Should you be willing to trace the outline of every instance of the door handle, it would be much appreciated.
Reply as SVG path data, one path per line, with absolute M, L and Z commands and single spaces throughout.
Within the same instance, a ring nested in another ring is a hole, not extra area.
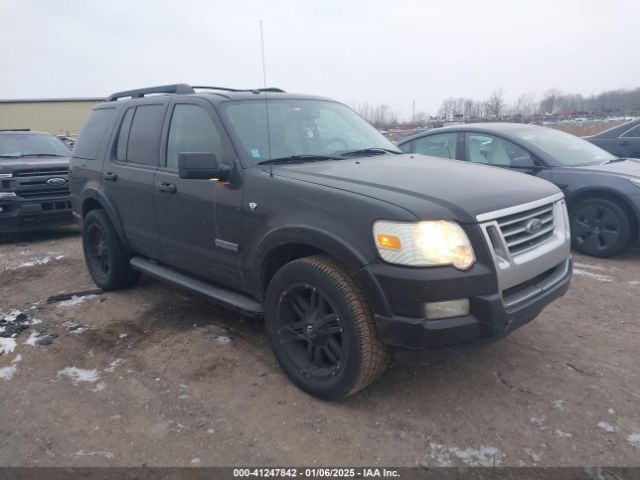
M 630 140 L 627 140 L 623 141 L 619 144 L 624 145 L 630 145 L 631 143 L 631 141 Z
M 160 183 L 158 187 L 161 192 L 167 192 L 165 193 L 175 194 L 177 191 L 177 187 L 175 184 L 167 183 L 163 183 Z
M 104 175 L 104 179 L 108 181 L 116 181 L 118 177 L 116 173 L 110 172 L 106 172 Z

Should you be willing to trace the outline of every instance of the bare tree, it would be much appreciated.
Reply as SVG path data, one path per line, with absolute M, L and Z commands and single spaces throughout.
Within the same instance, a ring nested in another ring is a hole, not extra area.
M 504 98 L 504 92 L 502 88 L 499 88 L 494 90 L 490 97 L 486 101 L 488 113 L 489 116 L 493 118 L 499 119 L 505 106 Z

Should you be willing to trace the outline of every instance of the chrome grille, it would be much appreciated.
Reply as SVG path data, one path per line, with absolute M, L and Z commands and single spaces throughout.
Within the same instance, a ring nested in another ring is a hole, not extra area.
M 40 168 L 36 168 L 19 170 L 14 172 L 13 175 L 15 177 L 24 177 L 47 176 L 63 176 L 68 174 L 68 169 L 57 167 L 52 167 L 50 168 L 44 167 Z
M 39 189 L 23 190 L 16 192 L 18 196 L 27 199 L 34 199 L 54 197 L 62 197 L 69 196 L 70 193 L 69 188 L 50 188 L 46 189 Z
M 531 248 L 543 242 L 553 234 L 555 224 L 553 203 L 546 205 L 514 214 L 496 219 L 510 254 L 514 254 Z M 535 229 L 528 228 L 537 220 L 539 221 L 539 228 Z

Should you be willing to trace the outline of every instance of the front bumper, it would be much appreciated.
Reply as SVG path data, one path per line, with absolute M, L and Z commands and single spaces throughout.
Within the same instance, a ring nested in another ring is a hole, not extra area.
M 0 233 L 17 233 L 27 231 L 39 230 L 45 228 L 72 225 L 74 221 L 71 211 L 70 197 L 61 197 L 43 198 L 36 201 L 32 200 L 26 200 L 19 197 L 0 197 Z
M 409 363 L 427 364 L 436 363 L 469 353 L 479 348 L 502 338 L 534 319 L 550 303 L 564 294 L 569 288 L 572 271 L 572 259 L 567 259 L 539 277 L 529 282 L 513 295 L 520 296 L 520 302 L 507 308 L 502 294 L 497 293 L 480 295 L 470 297 L 470 314 L 466 316 L 439 320 L 398 316 L 387 317 L 380 315 L 375 316 L 378 329 L 383 341 L 396 348 L 396 359 Z

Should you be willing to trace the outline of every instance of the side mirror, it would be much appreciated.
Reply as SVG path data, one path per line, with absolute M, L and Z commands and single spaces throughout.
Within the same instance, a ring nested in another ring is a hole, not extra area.
M 525 156 L 521 157 L 517 157 L 511 160 L 510 166 L 514 168 L 533 169 L 537 167 L 537 166 L 533 160 L 530 156 Z
M 215 179 L 225 181 L 229 179 L 232 171 L 232 167 L 228 165 L 219 163 L 217 159 L 213 153 L 203 152 L 184 152 L 179 154 L 178 159 L 178 164 L 179 178 L 186 179 Z

